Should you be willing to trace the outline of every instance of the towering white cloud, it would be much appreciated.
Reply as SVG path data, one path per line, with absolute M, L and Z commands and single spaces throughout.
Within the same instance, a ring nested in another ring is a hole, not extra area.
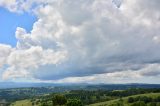
M 0 67 L 1 69 L 3 65 L 7 64 L 6 58 L 9 56 L 12 51 L 12 47 L 8 45 L 2 44 L 0 44 Z
M 71 79 L 77 76 L 77 81 L 80 77 L 87 76 L 91 76 L 88 78 L 92 79 L 94 75 L 106 75 L 111 77 L 120 76 L 121 72 L 128 73 L 135 76 L 142 77 L 148 75 L 153 72 L 159 74 L 159 70 L 153 70 L 160 63 L 160 48 L 159 44 L 160 24 L 160 11 L 158 4 L 160 0 L 133 0 L 135 1 L 127 0 L 30 0 L 22 1 L 19 0 L 15 1 L 9 2 L 4 6 L 10 9 L 10 5 L 17 4 L 13 7 L 16 7 L 15 11 L 32 11 L 38 18 L 37 22 L 34 23 L 33 28 L 29 34 L 22 28 L 17 28 L 16 35 L 17 41 L 18 39 L 17 45 L 11 53 L 6 58 L 9 66 L 4 73 L 4 79 L 9 78 L 12 74 L 11 78 L 16 77 L 30 76 L 36 79 L 47 80 L 51 80 L 62 79 L 68 77 Z M 16 75 L 19 70 L 22 76 Z M 20 2 L 25 5 L 19 5 Z M 124 74 L 124 76 L 128 74 Z

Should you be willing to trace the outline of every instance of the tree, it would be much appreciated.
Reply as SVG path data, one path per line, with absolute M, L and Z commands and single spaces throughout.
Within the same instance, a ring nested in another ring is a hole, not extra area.
M 33 101 L 32 104 L 32 106 L 34 106 L 35 105 Z
M 139 102 L 134 102 L 134 103 L 130 105 L 132 106 L 146 106 L 145 102 L 141 101 L 137 101 Z
M 149 102 L 149 106 L 156 106 L 156 103 L 155 102 L 151 102 L 150 104 Z M 158 105 L 157 104 L 157 106 L 158 106 Z
M 71 99 L 67 101 L 67 106 L 83 106 L 82 102 L 79 100 L 75 99 Z
M 140 105 L 136 102 L 134 102 L 134 103 L 129 106 L 138 106 Z
M 144 101 L 140 101 L 139 104 L 139 106 L 146 106 L 145 102 Z
M 128 103 L 133 103 L 134 102 L 134 98 L 133 97 L 129 97 L 128 99 Z
M 52 100 L 53 106 L 62 105 L 66 104 L 67 102 L 67 100 L 65 96 L 63 95 L 54 95 L 53 99 Z
M 141 96 L 139 100 L 144 102 L 147 103 L 152 101 L 152 98 L 146 97 L 147 96 L 142 96 L 142 98 Z
M 48 106 L 46 102 L 42 102 L 44 103 L 41 103 L 41 106 Z

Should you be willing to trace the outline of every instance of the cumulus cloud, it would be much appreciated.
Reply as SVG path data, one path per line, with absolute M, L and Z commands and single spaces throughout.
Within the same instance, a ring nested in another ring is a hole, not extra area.
M 155 70 L 160 61 L 159 31 L 160 25 L 160 11 L 158 4 L 160 0 L 136 0 L 132 1 L 128 0 L 67 0 L 24 0 L 26 1 L 17 0 L 10 2 L 4 1 L 0 3 L 1 5 L 6 3 L 5 7 L 16 11 L 32 11 L 37 16 L 38 20 L 34 23 L 33 28 L 30 33 L 27 33 L 25 29 L 18 27 L 16 31 L 17 45 L 11 53 L 7 55 L 7 59 L 8 69 L 4 73 L 4 80 L 11 75 L 15 78 L 17 73 L 16 69 L 22 73 L 22 76 L 31 76 L 36 79 L 47 80 L 59 80 L 68 77 L 67 81 L 70 81 L 76 77 L 75 81 L 80 80 L 82 83 L 81 77 L 88 76 L 89 80 L 99 79 L 94 76 L 100 75 L 111 78 L 122 75 L 123 77 L 127 77 L 128 72 L 130 76 L 141 76 L 152 75 L 149 73 L 159 73 L 159 69 Z M 15 4 L 16 9 L 10 8 Z M 19 2 L 26 5 L 19 5 Z M 3 58 L 1 63 L 5 63 Z M 151 67 L 149 66 L 152 64 L 156 64 Z
M 2 44 L 0 44 L 0 67 L 1 69 L 3 65 L 7 64 L 6 58 L 9 56 L 12 51 L 12 47 L 8 45 Z
M 30 11 L 37 7 L 38 6 L 42 5 L 40 4 L 48 3 L 50 0 L 1 0 L 0 2 L 0 6 L 3 7 L 7 8 L 9 11 L 14 12 L 21 13 L 25 11 Z M 51 0 L 52 1 L 54 0 Z
M 61 51 L 55 52 L 54 51 L 49 49 L 45 50 L 44 50 L 40 47 L 31 47 L 31 48 L 24 50 L 16 50 L 10 53 L 10 54 L 7 59 L 7 64 L 11 67 L 7 68 L 2 77 L 5 79 L 10 78 L 10 75 L 12 75 L 12 77 L 21 77 L 29 75 L 31 75 L 33 71 L 41 66 L 49 64 L 60 64 L 60 61 L 64 60 L 66 56 L 66 52 Z M 20 72 L 19 74 L 17 73 Z M 29 76 L 32 77 L 34 76 Z
M 11 80 L 21 78 L 25 78 L 23 79 L 27 78 L 27 79 L 31 77 L 30 73 L 26 70 L 22 69 L 20 69 L 20 70 L 13 66 L 11 67 L 10 67 L 6 70 L 5 71 L 2 76 L 2 79 L 5 80 Z

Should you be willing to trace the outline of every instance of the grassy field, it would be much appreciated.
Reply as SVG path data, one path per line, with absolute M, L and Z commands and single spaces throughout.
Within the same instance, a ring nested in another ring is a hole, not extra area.
M 22 101 L 17 101 L 11 104 L 13 105 L 10 106 L 32 106 L 32 104 L 30 100 L 20 100 Z
M 87 106 L 106 106 L 111 105 L 117 102 L 121 102 L 125 105 L 123 106 L 129 106 L 129 104 L 127 102 L 128 98 L 131 97 L 144 96 L 155 98 L 155 97 L 160 96 L 160 93 L 151 93 L 147 94 L 143 94 L 131 96 L 126 97 L 122 98 L 120 99 L 122 100 L 118 99 L 109 101 L 97 103 L 89 105 Z
M 10 106 L 41 106 L 40 102 L 36 102 L 40 100 L 38 99 L 36 99 L 36 100 L 32 102 L 30 99 L 25 99 L 27 100 L 23 100 L 17 101 L 11 104 Z

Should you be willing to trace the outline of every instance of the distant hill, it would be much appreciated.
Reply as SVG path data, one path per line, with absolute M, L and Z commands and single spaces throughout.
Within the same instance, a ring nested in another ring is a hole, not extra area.
M 0 89 L 14 88 L 18 88 L 31 87 L 41 87 L 54 86 L 61 86 L 61 84 L 45 83 L 27 83 L 13 82 L 0 82 Z
M 75 87 L 79 89 L 94 90 L 98 89 L 113 90 L 119 90 L 131 88 L 160 88 L 160 84 L 141 84 L 137 83 L 127 84 L 93 84 L 79 83 L 75 84 L 74 82 L 74 84 L 70 83 L 63 84 L 47 83 L 27 83 L 23 82 L 25 83 L 15 82 L 0 82 L 0 89 L 15 88 L 33 87 L 60 87 L 62 86 L 66 88 L 67 90 L 69 86 L 69 90 L 70 89 L 74 90 L 75 88 Z

